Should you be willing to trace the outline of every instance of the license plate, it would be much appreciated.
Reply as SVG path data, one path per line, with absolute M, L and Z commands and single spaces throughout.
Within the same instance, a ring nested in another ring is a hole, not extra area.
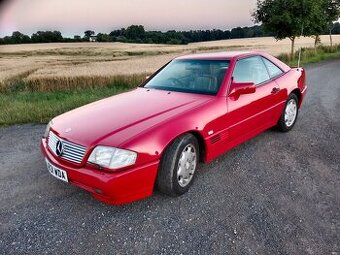
M 53 165 L 45 158 L 46 163 L 48 171 L 49 171 L 51 175 L 52 175 L 58 179 L 59 179 L 63 181 L 68 182 L 67 172 L 59 168 L 58 168 Z

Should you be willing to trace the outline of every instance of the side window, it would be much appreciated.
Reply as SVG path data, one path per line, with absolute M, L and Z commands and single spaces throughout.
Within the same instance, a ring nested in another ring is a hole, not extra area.
M 268 70 L 269 74 L 271 78 L 275 77 L 283 73 L 283 71 L 273 63 L 267 59 L 266 58 L 262 58 Z
M 238 60 L 235 67 L 233 74 L 234 81 L 237 82 L 254 82 L 256 85 L 264 82 L 270 79 L 267 69 L 263 62 L 259 56 L 254 56 L 256 57 L 251 57 L 243 59 Z

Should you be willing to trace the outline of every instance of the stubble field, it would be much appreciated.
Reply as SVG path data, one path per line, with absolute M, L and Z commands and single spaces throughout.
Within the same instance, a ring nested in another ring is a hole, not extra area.
M 290 40 L 277 41 L 273 38 L 262 38 L 240 39 L 195 43 L 184 45 L 129 44 L 125 43 L 57 43 L 43 44 L 9 45 L 0 46 L 0 92 L 8 90 L 22 86 L 31 91 L 47 91 L 70 90 L 76 88 L 97 88 L 111 83 L 116 84 L 120 82 L 129 84 L 136 84 L 146 75 L 153 72 L 176 56 L 189 53 L 230 50 L 256 50 L 265 51 L 275 55 L 290 52 Z M 312 47 L 314 42 L 313 38 L 299 38 L 296 43 L 296 47 Z M 324 45 L 329 45 L 328 36 L 322 36 L 321 40 Z M 340 43 L 340 36 L 334 36 L 333 43 Z

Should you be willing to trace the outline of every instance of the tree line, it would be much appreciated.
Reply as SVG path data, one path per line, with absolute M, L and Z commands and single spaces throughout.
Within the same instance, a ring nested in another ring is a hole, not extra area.
M 131 25 L 129 27 L 111 31 L 110 33 L 98 33 L 97 36 L 94 30 L 86 30 L 83 36 L 76 35 L 72 38 L 63 37 L 60 31 L 39 31 L 29 36 L 17 31 L 13 32 L 11 36 L 5 36 L 4 38 L 0 38 L 0 44 L 38 43 L 61 42 L 76 42 L 89 41 L 90 38 L 96 36 L 96 41 L 101 42 L 118 42 L 141 43 L 176 44 L 187 44 L 193 42 L 197 42 L 219 40 L 242 38 L 262 37 L 267 36 L 272 36 L 272 33 L 264 31 L 262 26 L 258 25 L 250 27 L 239 27 L 228 30 L 212 29 L 214 30 L 200 30 L 180 31 L 170 30 L 165 32 L 159 31 L 146 31 L 143 25 Z
M 96 36 L 96 41 L 101 42 L 119 42 L 142 43 L 173 44 L 186 44 L 194 42 L 198 42 L 230 39 L 247 38 L 272 36 L 276 36 L 276 33 L 264 29 L 263 25 L 257 25 L 249 27 L 239 27 L 228 30 L 212 29 L 214 30 L 201 30 L 179 31 L 171 30 L 166 32 L 156 31 L 146 31 L 142 25 L 131 25 L 131 26 L 110 32 L 111 33 L 98 33 Z M 0 38 L 0 44 L 13 44 L 36 43 L 65 42 L 78 42 L 89 41 L 90 37 L 95 36 L 95 32 L 91 30 L 84 31 L 84 36 L 76 35 L 72 38 L 63 37 L 60 31 L 39 31 L 29 36 L 17 31 L 13 32 L 11 36 L 5 36 L 4 38 Z M 340 22 L 335 22 L 332 30 L 333 34 L 340 34 Z M 322 34 L 326 34 L 330 32 L 325 28 L 322 32 Z
M 282 37 L 278 32 L 272 29 L 265 29 L 264 25 L 257 25 L 249 27 L 239 27 L 228 30 L 212 29 L 214 30 L 201 30 L 179 31 L 171 30 L 166 32 L 156 31 L 146 31 L 142 25 L 131 25 L 129 27 L 111 31 L 110 33 L 98 33 L 96 36 L 96 41 L 101 42 L 119 42 L 142 43 L 173 44 L 186 44 L 194 42 L 198 42 L 220 40 L 244 38 L 263 37 L 269 36 Z M 0 44 L 14 44 L 37 43 L 64 42 L 80 42 L 89 41 L 90 37 L 95 36 L 95 32 L 91 30 L 84 31 L 84 36 L 76 35 L 72 38 L 63 37 L 60 31 L 39 31 L 29 36 L 17 31 L 13 32 L 11 36 L 5 36 L 4 38 L 0 38 Z M 340 34 L 340 22 L 332 23 L 332 34 Z M 326 26 L 321 32 L 320 34 L 329 34 L 328 26 Z

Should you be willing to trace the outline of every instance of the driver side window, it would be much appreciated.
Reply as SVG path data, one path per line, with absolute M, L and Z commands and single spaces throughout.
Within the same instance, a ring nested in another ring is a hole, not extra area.
M 241 82 L 239 83 L 248 82 L 252 82 L 256 85 L 260 84 L 269 80 L 270 80 L 270 78 L 267 70 L 263 62 L 259 56 L 253 56 L 255 57 L 251 57 L 238 60 L 235 67 L 233 74 L 233 78 L 235 82 Z

